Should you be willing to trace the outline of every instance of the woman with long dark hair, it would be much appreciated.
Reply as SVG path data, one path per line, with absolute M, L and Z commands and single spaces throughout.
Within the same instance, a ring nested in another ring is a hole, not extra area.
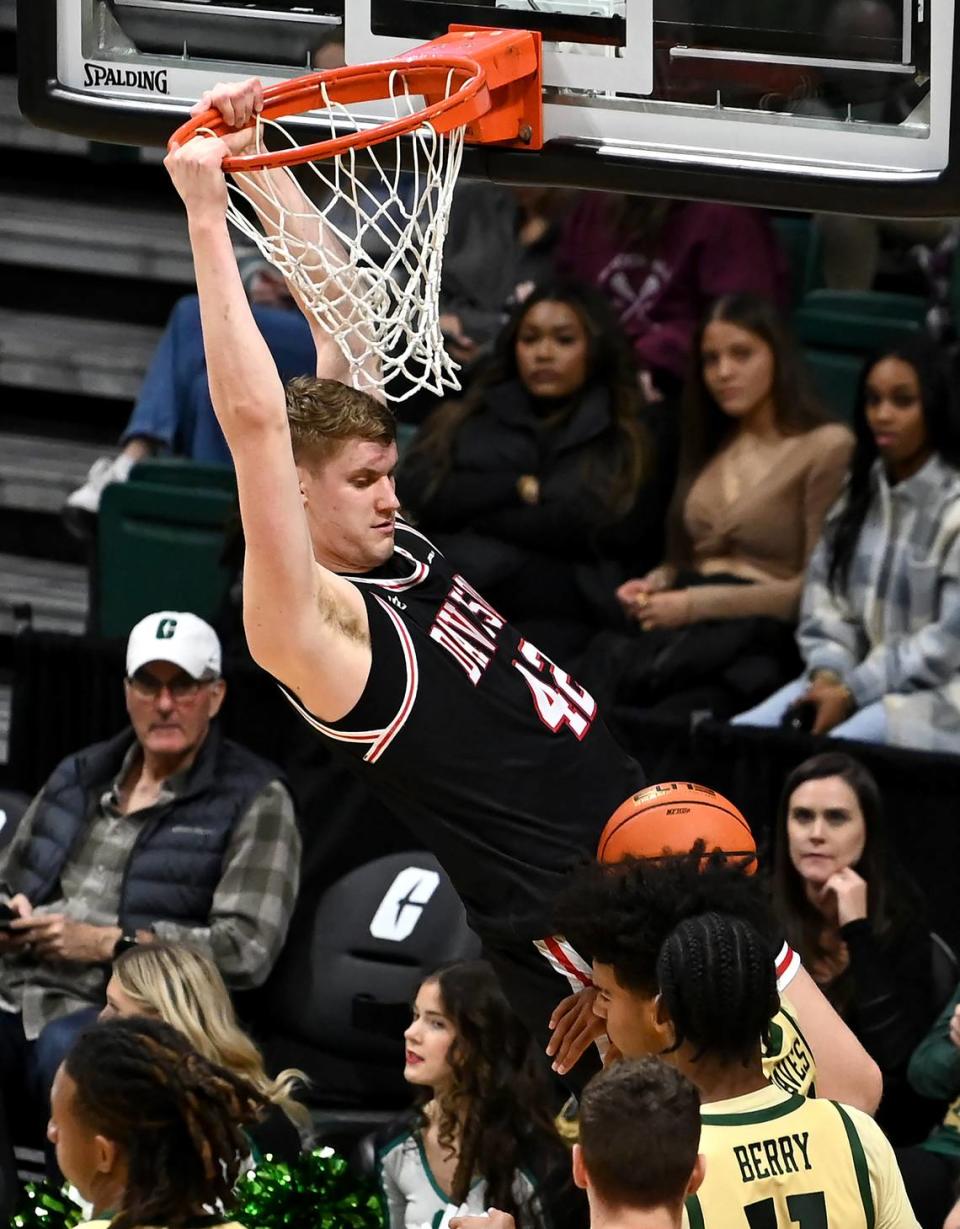
M 495 605 L 545 651 L 567 655 L 577 650 L 591 630 L 617 616 L 611 592 L 636 567 L 660 557 L 670 461 L 656 454 L 630 348 L 600 293 L 572 282 L 540 286 L 515 310 L 462 400 L 445 402 L 424 425 L 398 475 L 398 493 L 406 509 Z
M 526 1031 L 508 1005 L 490 965 L 481 961 L 457 963 L 439 971 L 421 983 L 413 1010 L 413 1019 L 405 1034 L 405 1079 L 418 1089 L 416 1108 L 404 1127 L 378 1151 L 377 1168 L 389 1215 L 389 1229 L 417 1229 L 424 1224 L 434 1224 L 448 1206 L 479 1215 L 490 1205 L 514 1215 L 521 1229 L 543 1225 L 547 1216 L 555 1222 L 568 1187 L 569 1157 L 552 1121 L 548 1092 L 541 1076 L 542 1061 Z
M 840 489 L 853 441 L 847 428 L 827 421 L 811 389 L 796 347 L 777 310 L 766 300 L 742 294 L 720 298 L 703 319 L 695 339 L 695 362 L 684 391 L 679 477 L 671 509 L 667 562 L 621 585 L 616 596 L 636 632 L 628 639 L 607 637 L 592 649 L 584 681 L 603 694 L 642 708 L 706 709 L 725 714 L 735 711 L 747 696 L 760 697 L 797 667 L 791 629 L 797 613 L 806 563 L 818 537 L 827 511 Z
M 792 710 L 818 734 L 948 752 L 960 751 L 960 414 L 945 356 L 931 339 L 913 335 L 865 364 L 855 425 L 857 441 L 847 490 L 832 512 L 808 569 L 797 638 L 807 673 L 735 719 L 739 724 L 776 725 Z
M 243 1127 L 256 1120 L 267 1104 L 266 1098 L 240 1077 L 200 1057 L 180 1033 L 160 1021 L 139 1018 L 112 1020 L 82 1034 L 57 1072 L 52 1089 L 49 1134 L 63 1175 L 94 1208 L 95 1224 L 106 1229 L 179 1229 L 234 1225 L 224 1210 L 232 1204 L 234 1187 L 248 1152 Z
M 785 781 L 777 817 L 772 883 L 773 906 L 786 938 L 829 1000 L 880 1067 L 886 1087 L 878 1116 L 897 1142 L 919 1138 L 932 1123 L 908 1090 L 905 1077 L 908 1059 L 934 1019 L 938 1005 L 933 998 L 931 940 L 920 891 L 890 857 L 880 791 L 871 773 L 853 758 L 835 751 L 812 757 L 794 770 Z

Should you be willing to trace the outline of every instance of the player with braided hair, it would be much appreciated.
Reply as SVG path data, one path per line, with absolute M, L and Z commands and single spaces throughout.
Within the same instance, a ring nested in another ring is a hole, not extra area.
M 772 941 L 781 1007 L 770 1029 L 770 1044 L 763 1057 L 767 1074 L 787 1090 L 809 1096 L 816 1092 L 873 1114 L 881 1098 L 882 1080 L 878 1067 L 823 995 L 788 944 Z M 749 863 L 716 850 L 709 856 L 701 838 L 688 853 L 653 859 L 632 859 L 620 885 L 622 908 L 618 914 L 608 898 L 604 873 L 598 871 L 604 921 L 597 925 L 607 932 L 620 926 L 642 925 L 651 914 L 658 929 L 666 918 L 676 920 L 712 910 L 746 916 L 764 935 L 777 935 L 762 883 L 746 870 Z M 554 1059 L 554 1069 L 565 1073 L 595 1040 L 602 1042 L 606 1029 L 593 1010 L 596 992 L 589 980 L 589 966 L 580 961 L 580 988 L 558 1005 L 550 1024 L 554 1033 L 547 1051 Z M 561 905 L 562 916 L 582 933 L 593 933 L 595 927 L 589 916 L 594 889 L 593 876 L 579 877 Z M 568 954 L 575 950 L 559 936 L 554 942 Z
M 759 1044 L 768 1049 L 771 1023 L 780 1006 L 769 946 L 757 930 L 742 918 L 710 912 L 685 919 L 668 934 L 657 956 L 656 977 L 665 1010 L 673 1022 L 675 1049 L 685 1043 L 694 1046 L 696 1059 L 708 1052 L 719 1061 L 749 1066 Z M 725 1009 L 721 1014 L 716 1011 L 716 1003 L 723 1002 Z
M 698 855 L 655 867 L 641 860 L 587 867 L 575 877 L 558 908 L 567 935 L 593 953 L 593 976 L 598 989 L 595 1011 L 605 1018 L 610 1041 L 627 1058 L 658 1055 L 698 1085 L 703 1103 L 701 1147 L 707 1173 L 699 1193 L 687 1201 L 689 1229 L 719 1225 L 749 1229 L 824 1229 L 842 1225 L 846 1229 L 917 1229 L 891 1147 L 872 1119 L 861 1111 L 828 1100 L 805 1098 L 770 1081 L 764 1069 L 763 1047 L 770 1042 L 779 1005 L 771 947 L 759 897 L 742 887 L 744 877 L 730 873 L 728 909 L 714 904 L 723 867 L 713 876 L 700 875 Z
M 226 1216 L 211 1215 L 211 1208 L 228 1206 L 242 1164 L 250 1149 L 243 1128 L 257 1119 L 269 1103 L 264 1096 L 242 1078 L 198 1055 L 180 1033 L 158 1020 L 138 1017 L 113 1020 L 96 1026 L 81 1035 L 56 1074 L 51 1096 L 50 1136 L 62 1172 L 110 1229 L 183 1229 L 187 1226 L 225 1224 Z

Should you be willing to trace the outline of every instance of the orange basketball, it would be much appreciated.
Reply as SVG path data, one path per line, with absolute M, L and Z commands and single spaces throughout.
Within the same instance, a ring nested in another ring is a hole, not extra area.
M 688 852 L 697 840 L 704 839 L 708 853 L 718 849 L 734 859 L 752 856 L 753 861 L 744 868 L 751 875 L 756 869 L 756 846 L 749 825 L 738 809 L 719 793 L 701 785 L 679 782 L 670 782 L 650 786 L 631 796 L 617 809 L 606 823 L 598 845 L 597 858 L 603 862 L 616 862 L 627 856 L 653 858 Z

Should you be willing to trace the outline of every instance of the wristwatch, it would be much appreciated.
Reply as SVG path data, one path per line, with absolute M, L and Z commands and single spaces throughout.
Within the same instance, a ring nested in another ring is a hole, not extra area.
M 117 940 L 113 949 L 113 959 L 117 958 L 125 952 L 138 945 L 138 940 L 135 933 L 130 933 L 124 932 Z

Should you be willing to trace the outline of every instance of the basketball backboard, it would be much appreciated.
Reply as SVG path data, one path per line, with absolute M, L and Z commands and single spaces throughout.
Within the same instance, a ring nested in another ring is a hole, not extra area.
M 957 215 L 960 209 L 960 81 L 953 0 L 560 0 L 160 0 L 18 0 L 22 110 L 36 123 L 105 140 L 161 144 L 192 102 L 212 82 L 256 73 L 269 83 L 319 66 L 385 59 L 443 33 L 452 22 L 539 30 L 544 37 L 544 149 L 538 152 L 473 147 L 463 171 L 508 182 L 535 182 L 874 215 Z

